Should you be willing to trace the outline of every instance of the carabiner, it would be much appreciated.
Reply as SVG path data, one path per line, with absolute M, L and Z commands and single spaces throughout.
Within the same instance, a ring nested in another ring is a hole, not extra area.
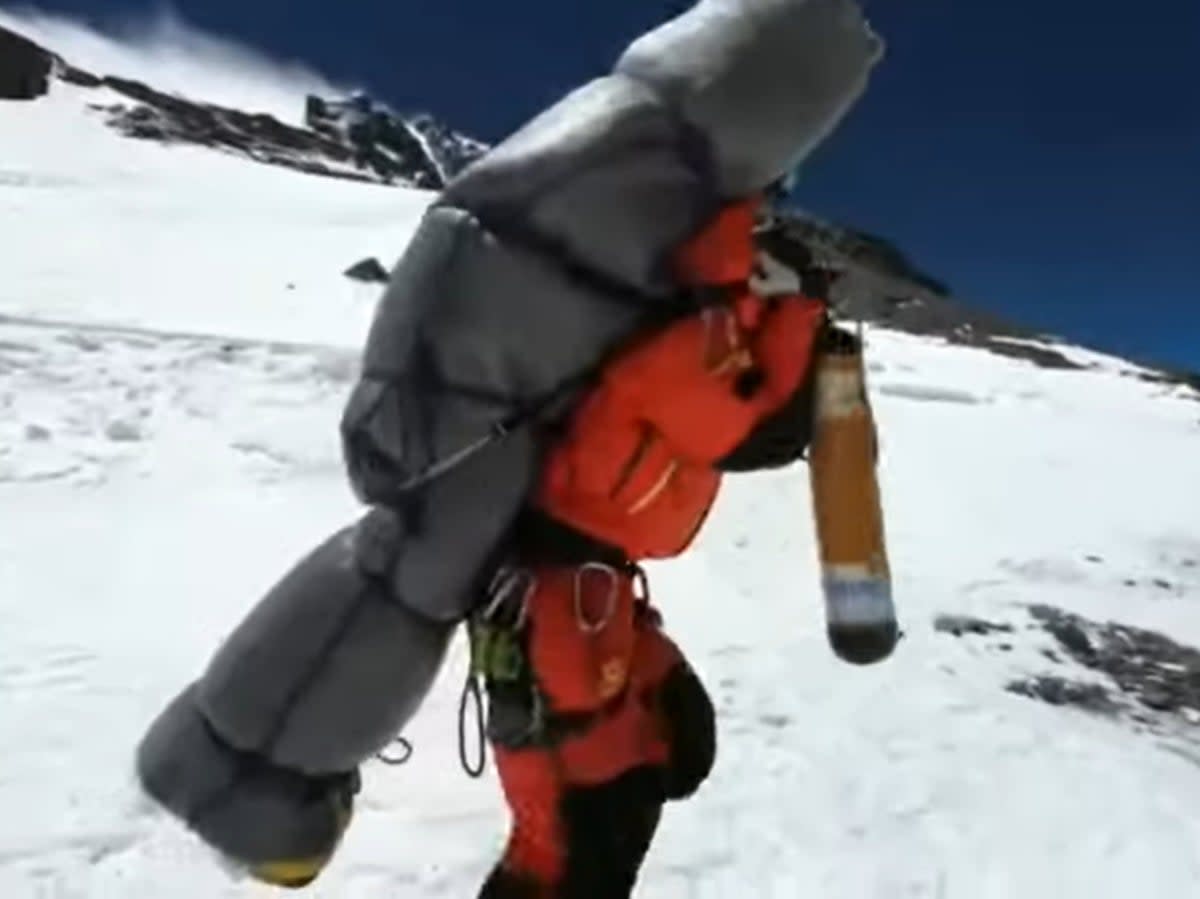
M 574 575 L 574 599 L 576 619 L 581 631 L 590 635 L 598 634 L 610 624 L 616 615 L 620 594 L 620 574 L 611 566 L 596 562 L 582 564 Z M 583 587 L 583 579 L 588 572 L 595 572 L 605 575 L 609 580 L 609 589 L 603 614 L 597 621 L 590 621 L 584 608 Z

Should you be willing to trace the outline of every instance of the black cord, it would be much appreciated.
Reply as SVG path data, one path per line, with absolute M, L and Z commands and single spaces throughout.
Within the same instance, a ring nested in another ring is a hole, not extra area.
M 389 745 L 398 747 L 399 755 L 389 755 L 389 750 L 385 749 L 376 755 L 377 759 L 385 765 L 396 767 L 405 765 L 412 759 L 415 750 L 411 742 L 403 737 L 398 737 Z
M 482 692 L 477 677 L 472 674 L 467 678 L 460 701 L 458 729 L 460 763 L 469 777 L 476 779 L 481 778 L 486 768 L 486 732 Z M 467 733 L 468 703 L 473 700 L 475 708 L 475 716 L 477 727 L 477 759 L 474 763 L 468 758 Z

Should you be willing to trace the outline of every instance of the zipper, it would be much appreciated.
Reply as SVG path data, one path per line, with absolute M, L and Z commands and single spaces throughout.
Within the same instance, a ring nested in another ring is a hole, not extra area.
M 649 425 L 641 423 L 641 436 L 637 445 L 622 469 L 609 494 L 609 499 L 614 499 L 631 479 L 648 452 L 656 434 Z
M 673 458 L 660 477 L 650 489 L 628 509 L 628 515 L 637 515 L 651 505 L 669 486 L 680 466 L 680 462 Z

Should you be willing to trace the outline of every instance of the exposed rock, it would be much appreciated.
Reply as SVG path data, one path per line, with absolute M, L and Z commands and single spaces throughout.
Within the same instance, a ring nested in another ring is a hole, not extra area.
M 1049 606 L 1033 606 L 1029 612 L 1059 643 L 1072 659 L 1083 666 L 1111 677 L 1122 694 L 1143 707 L 1187 719 L 1200 708 L 1200 650 L 1177 643 L 1163 634 L 1115 623 L 1100 624 Z
M 355 164 L 361 169 L 373 172 L 381 179 L 388 182 L 401 178 L 414 186 L 430 189 L 441 189 L 451 175 L 451 166 L 440 159 L 423 133 L 407 120 L 361 94 L 342 100 L 330 100 L 310 95 L 306 101 L 305 122 L 312 130 L 350 147 Z M 441 145 L 448 145 L 454 132 L 444 129 L 438 136 Z M 425 127 L 433 128 L 430 120 Z
M 310 128 L 292 127 L 267 114 L 254 114 L 161 92 L 144 83 L 114 76 L 98 76 L 57 59 L 52 54 L 30 45 L 45 55 L 47 77 L 52 68 L 63 81 L 89 88 L 105 87 L 133 101 L 94 108 L 106 114 L 108 124 L 127 137 L 169 143 L 187 143 L 238 153 L 261 163 L 286 167 L 311 174 L 429 189 L 440 189 L 447 176 L 487 149 L 484 145 L 451 131 L 425 115 L 418 130 L 402 118 L 383 111 L 373 112 L 367 126 L 343 127 L 310 117 Z M 0 97 L 9 63 L 4 51 L 0 51 Z
M 974 617 L 957 615 L 944 615 L 938 616 L 935 620 L 934 627 L 937 632 L 948 634 L 955 637 L 972 636 L 988 636 L 994 634 L 1010 634 L 1014 632 L 1013 626 L 1009 624 L 997 623 Z
M 1009 692 L 1030 698 L 1037 699 L 1056 706 L 1075 706 L 1096 714 L 1113 715 L 1118 712 L 1118 706 L 1104 687 L 1098 684 L 1086 683 L 1055 676 L 1041 676 L 1012 682 L 1006 688 Z
M 1182 387 L 1191 391 L 1196 399 L 1200 400 L 1200 373 L 1171 368 L 1158 371 L 1145 371 L 1136 375 L 1139 379 L 1149 383 L 1160 384 L 1175 387 Z
M 387 284 L 390 280 L 390 272 L 375 258 L 371 257 L 360 261 L 346 270 L 343 275 L 350 279 L 366 283 Z
M 916 267 L 899 249 L 886 240 L 825 222 L 803 213 L 791 212 L 776 219 L 790 239 L 803 245 L 817 260 L 842 273 L 831 294 L 835 307 L 843 316 L 922 336 L 938 337 L 952 343 L 1026 361 L 1043 368 L 1068 370 L 1084 368 L 1053 347 L 1053 340 L 961 303 L 951 296 L 947 286 Z
M 39 45 L 0 26 L 0 100 L 34 100 L 47 93 L 51 76 L 54 69 L 54 56 Z
M 82 87 L 95 88 L 103 85 L 103 79 L 87 71 L 75 67 L 60 60 L 57 73 L 57 78 L 64 82 Z
M 30 424 L 25 429 L 25 438 L 31 442 L 47 442 L 52 439 L 52 434 L 51 430 L 41 425 L 35 424 Z
M 488 145 L 455 131 L 428 114 L 420 114 L 408 120 L 408 126 L 422 136 L 429 152 L 440 168 L 444 180 L 449 181 L 488 151 Z

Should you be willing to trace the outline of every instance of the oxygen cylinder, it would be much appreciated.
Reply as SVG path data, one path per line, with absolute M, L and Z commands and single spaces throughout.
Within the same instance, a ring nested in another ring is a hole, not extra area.
M 859 666 L 885 660 L 894 650 L 899 638 L 885 538 L 880 492 L 876 472 L 878 450 L 875 423 L 867 396 L 861 339 L 845 330 L 829 328 L 817 358 L 814 437 L 809 452 L 810 479 L 830 646 L 842 660 Z

